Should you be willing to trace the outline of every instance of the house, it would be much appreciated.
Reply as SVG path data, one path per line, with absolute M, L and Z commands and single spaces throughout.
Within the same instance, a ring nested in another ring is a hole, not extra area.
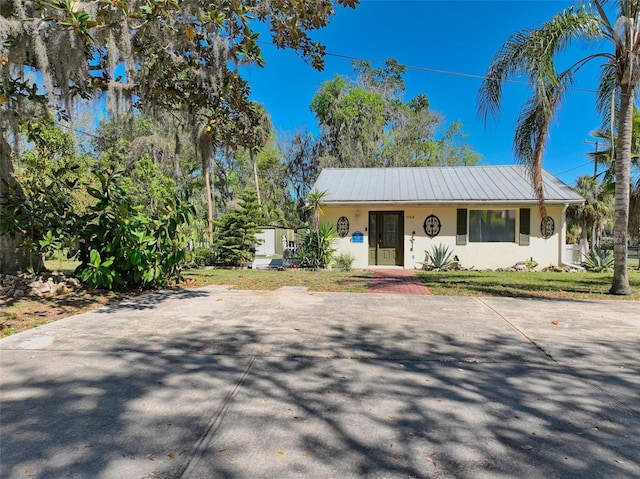
M 467 166 L 459 167 L 322 169 L 313 189 L 327 192 L 322 201 L 323 221 L 334 225 L 340 238 L 336 241 L 337 251 L 349 253 L 355 257 L 354 268 L 384 265 L 394 265 L 421 269 L 427 249 L 444 244 L 458 257 L 462 267 L 481 269 L 508 267 L 532 258 L 542 267 L 562 264 L 565 239 L 565 212 L 568 205 L 584 203 L 584 199 L 571 188 L 543 170 L 543 185 L 548 217 L 541 217 L 527 168 L 523 166 Z

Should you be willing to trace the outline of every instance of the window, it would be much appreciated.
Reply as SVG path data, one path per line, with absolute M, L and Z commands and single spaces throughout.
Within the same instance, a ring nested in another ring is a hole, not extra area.
M 515 242 L 516 210 L 469 210 L 469 242 Z

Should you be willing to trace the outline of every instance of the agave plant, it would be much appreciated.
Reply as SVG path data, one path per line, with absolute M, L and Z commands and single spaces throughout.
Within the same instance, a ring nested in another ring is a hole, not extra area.
M 428 270 L 448 270 L 456 260 L 453 254 L 446 245 L 441 244 L 432 246 L 431 251 L 425 251 L 425 260 L 423 263 L 423 269 Z
M 600 248 L 596 248 L 595 250 L 588 252 L 585 256 L 583 264 L 588 271 L 599 272 L 610 270 L 614 267 L 614 256 L 612 251 Z

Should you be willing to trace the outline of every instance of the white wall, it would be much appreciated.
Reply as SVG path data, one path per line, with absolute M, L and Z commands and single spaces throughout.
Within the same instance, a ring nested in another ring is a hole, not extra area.
M 273 228 L 263 228 L 260 232 L 255 235 L 258 240 L 262 240 L 261 243 L 256 246 L 256 256 L 270 256 L 275 255 L 275 234 L 276 230 Z
M 448 246 L 450 251 L 460 259 L 461 266 L 465 268 L 488 269 L 506 268 L 532 257 L 539 264 L 539 268 L 561 264 L 565 240 L 564 215 L 564 207 L 560 205 L 547 205 L 548 213 L 555 221 L 555 232 L 549 239 L 542 238 L 540 232 L 541 217 L 536 205 L 530 205 L 531 225 L 530 244 L 526 246 L 518 244 L 519 238 L 519 207 L 505 204 L 487 206 L 467 206 L 468 209 L 516 209 L 516 242 L 484 243 L 472 243 L 468 241 L 466 245 L 456 245 L 456 218 L 457 206 L 404 206 L 400 205 L 378 206 L 343 207 L 323 206 L 324 214 L 322 221 L 335 225 L 339 217 L 346 216 L 351 224 L 348 236 L 336 240 L 338 251 L 350 252 L 356 259 L 353 266 L 357 268 L 368 268 L 368 211 L 404 211 L 404 266 L 408 268 L 421 268 L 425 257 L 425 251 L 441 244 Z M 426 235 L 423 228 L 424 219 L 431 214 L 435 215 L 440 219 L 442 226 L 439 236 L 431 238 Z M 358 230 L 364 234 L 363 243 L 352 243 L 352 234 Z M 356 210 L 360 215 L 356 221 Z

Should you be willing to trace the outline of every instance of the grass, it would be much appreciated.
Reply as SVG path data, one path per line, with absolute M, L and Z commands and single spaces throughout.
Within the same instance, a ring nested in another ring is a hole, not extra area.
M 431 272 L 418 271 L 417 275 L 435 295 L 462 296 L 498 296 L 536 298 L 620 300 L 640 300 L 640 271 L 630 271 L 629 276 L 632 289 L 632 295 L 622 297 L 607 294 L 612 280 L 612 273 L 495 272 L 486 271 Z M 210 285 L 231 285 L 236 289 L 273 290 L 286 286 L 302 286 L 316 292 L 343 292 L 364 293 L 368 290 L 373 271 L 309 271 L 288 269 L 282 271 L 270 270 L 194 269 L 184 271 L 185 281 L 179 287 L 189 288 Z M 73 293 L 43 298 L 0 299 L 0 336 L 6 336 L 69 316 L 81 313 L 137 295 L 141 292 L 119 293 L 104 291 L 84 291 L 80 293 Z M 48 268 L 71 274 L 75 266 L 72 261 L 47 262 Z
M 45 263 L 46 268 L 51 271 L 56 271 L 61 272 L 69 276 L 73 275 L 74 269 L 81 263 L 76 260 L 70 260 L 62 258 L 53 258 L 51 259 L 47 259 Z
M 362 293 L 367 291 L 373 272 L 369 271 L 311 271 L 287 269 L 281 271 L 275 270 L 254 270 L 198 269 L 196 270 L 188 270 L 183 273 L 188 285 L 201 286 L 214 284 L 221 285 L 232 285 L 238 289 L 274 290 L 286 286 L 298 286 L 307 287 L 310 291 L 329 292 L 349 292 Z
M 612 273 L 574 272 L 570 273 L 554 272 L 506 272 L 484 271 L 432 272 L 418 272 L 418 276 L 435 295 L 463 296 L 497 296 L 562 299 L 607 299 L 640 300 L 640 271 L 630 271 L 629 276 L 632 292 L 631 296 L 616 296 L 608 294 L 612 279 Z

